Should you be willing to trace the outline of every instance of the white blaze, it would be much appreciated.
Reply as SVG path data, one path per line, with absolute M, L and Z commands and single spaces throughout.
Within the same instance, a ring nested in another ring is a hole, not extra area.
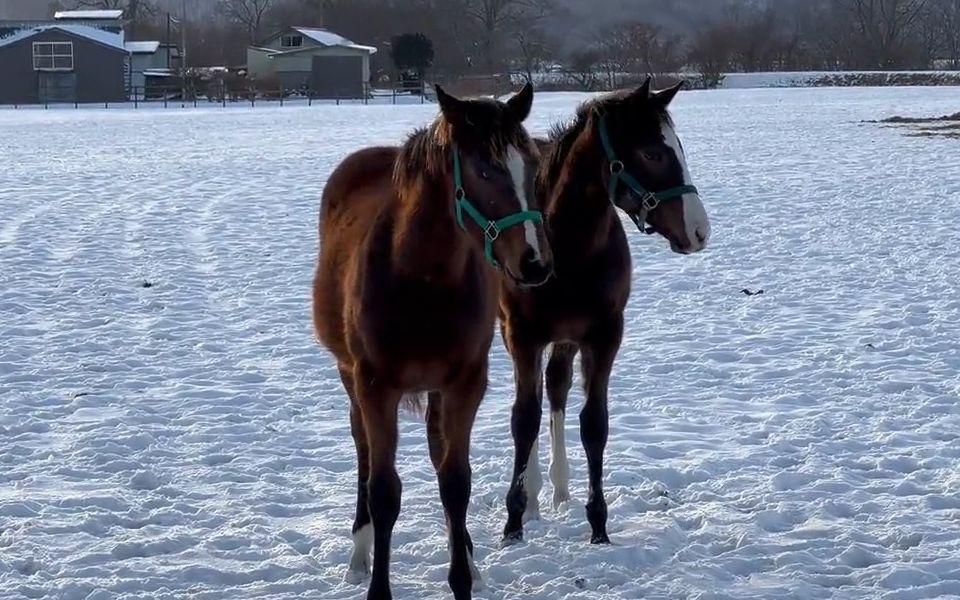
M 526 164 L 522 153 L 515 146 L 510 146 L 508 150 L 507 166 L 512 178 L 515 192 L 519 201 L 521 211 L 525 211 L 529 210 L 529 202 L 526 196 Z M 529 247 L 533 250 L 536 260 L 541 261 L 541 254 L 534 224 L 530 221 L 524 221 L 523 225 L 525 238 Z
M 710 236 L 710 223 L 704 206 L 698 194 L 689 193 L 682 196 L 686 235 L 691 244 L 692 251 L 699 251 L 705 247 Z M 679 139 L 670 121 L 665 118 L 661 128 L 665 144 L 673 150 L 682 168 L 684 185 L 693 185 L 693 183 Z

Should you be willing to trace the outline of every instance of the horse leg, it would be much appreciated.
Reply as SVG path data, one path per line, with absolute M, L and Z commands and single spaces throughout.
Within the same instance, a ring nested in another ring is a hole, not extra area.
M 354 378 L 369 450 L 368 506 L 373 528 L 373 570 L 366 600 L 393 600 L 389 583 L 389 562 L 392 531 L 399 514 L 401 497 L 401 483 L 395 468 L 396 451 L 398 440 L 398 408 L 401 397 L 399 390 L 389 389 L 378 383 L 378 378 L 361 364 L 355 372 Z
M 538 495 L 543 482 L 539 469 L 537 441 L 542 414 L 542 357 L 543 347 L 538 345 L 522 345 L 513 343 L 511 347 L 515 368 L 516 396 L 512 411 L 511 428 L 515 450 L 513 475 L 506 500 L 508 516 L 503 535 L 504 542 L 522 541 L 524 516 L 531 517 L 538 513 Z M 531 501 L 533 505 L 528 514 L 527 509 Z
M 428 396 L 427 423 L 428 443 L 431 460 L 439 480 L 443 458 L 446 450 L 446 446 L 443 440 L 441 416 L 442 412 L 442 398 L 439 392 L 430 392 Z M 473 589 L 478 590 L 481 583 L 481 576 L 472 559 L 474 548 L 469 532 L 465 531 L 467 549 L 470 557 L 469 564 L 473 581 Z M 449 514 L 446 514 L 448 535 L 448 550 L 452 561 L 453 554 L 452 541 L 449 536 L 450 526 Z
M 607 507 L 603 492 L 603 456 L 608 437 L 608 386 L 613 363 L 621 341 L 623 329 L 622 315 L 615 321 L 593 335 L 591 340 L 580 348 L 586 396 L 585 403 L 580 415 L 580 430 L 589 468 L 589 489 L 586 513 L 592 530 L 591 543 L 598 544 L 610 543 L 606 529 L 607 517 Z
M 441 499 L 446 513 L 451 561 L 448 582 L 456 600 L 470 600 L 472 591 L 480 590 L 481 578 L 473 559 L 473 544 L 466 526 L 466 518 L 471 492 L 471 469 L 469 461 L 470 437 L 477 411 L 487 387 L 487 365 L 485 361 L 478 367 L 467 370 L 473 375 L 442 392 L 443 405 L 440 414 L 440 427 L 445 445 L 443 455 L 437 470 Z
M 553 345 L 546 369 L 546 389 L 551 411 L 550 416 L 551 460 L 549 467 L 549 474 L 553 487 L 553 509 L 558 509 L 562 503 L 569 501 L 569 470 L 565 438 L 565 418 L 568 396 L 572 383 L 572 373 L 573 361 L 578 348 L 572 344 L 557 343 Z
M 441 428 L 442 398 L 439 392 L 430 392 L 428 395 L 428 403 L 426 415 L 427 435 L 430 458 L 436 472 L 439 472 L 440 465 L 444 454 L 445 445 L 443 439 Z
M 370 574 L 370 556 L 373 544 L 373 533 L 368 504 L 369 450 L 360 407 L 357 400 L 352 373 L 342 364 L 338 368 L 343 385 L 350 399 L 350 417 L 351 431 L 357 454 L 358 473 L 356 513 L 352 531 L 354 548 L 345 579 L 350 583 L 358 584 Z

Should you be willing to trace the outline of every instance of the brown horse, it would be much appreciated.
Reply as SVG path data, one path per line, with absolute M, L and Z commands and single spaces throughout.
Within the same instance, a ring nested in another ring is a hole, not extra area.
M 534 93 L 530 85 L 506 102 L 457 99 L 436 88 L 441 114 L 429 127 L 414 132 L 402 146 L 366 148 L 349 156 L 333 171 L 323 193 L 320 221 L 320 254 L 313 287 L 313 320 L 319 340 L 336 358 L 342 383 L 350 400 L 350 421 L 358 459 L 357 511 L 352 530 L 355 546 L 347 578 L 356 581 L 367 576 L 372 543 L 373 569 L 367 599 L 390 599 L 389 556 L 392 530 L 400 509 L 401 484 L 395 468 L 398 428 L 398 405 L 411 394 L 436 393 L 428 412 L 431 425 L 439 434 L 430 448 L 446 515 L 451 556 L 449 583 L 457 600 L 470 599 L 473 584 L 479 582 L 465 521 L 471 489 L 469 457 L 470 435 L 475 415 L 487 387 L 488 354 L 496 324 L 499 272 L 520 288 L 544 283 L 552 272 L 552 260 L 533 191 L 539 153 L 522 124 L 529 113 Z
M 546 216 L 549 239 L 554 252 L 555 276 L 545 286 L 526 290 L 508 281 L 503 282 L 500 300 L 501 333 L 514 362 L 517 389 L 511 427 L 515 445 L 513 477 L 506 500 L 508 516 L 504 532 L 504 542 L 522 539 L 524 520 L 536 517 L 541 483 L 536 444 L 542 415 L 543 350 L 552 345 L 546 371 L 546 386 L 550 404 L 552 458 L 549 471 L 554 487 L 554 507 L 569 499 L 566 450 L 564 444 L 564 419 L 574 357 L 580 351 L 586 399 L 580 417 L 580 431 L 589 466 L 589 496 L 586 509 L 594 543 L 607 543 L 607 510 L 602 487 L 602 462 L 608 434 L 608 382 L 623 333 L 624 311 L 631 290 L 631 253 L 616 208 L 621 208 L 644 232 L 661 234 L 676 253 L 689 254 L 704 249 L 710 233 L 707 215 L 690 178 L 683 151 L 666 108 L 681 86 L 651 94 L 649 79 L 634 92 L 603 96 L 581 106 L 572 125 L 555 129 L 549 140 L 539 141 L 543 155 L 537 181 L 537 194 Z

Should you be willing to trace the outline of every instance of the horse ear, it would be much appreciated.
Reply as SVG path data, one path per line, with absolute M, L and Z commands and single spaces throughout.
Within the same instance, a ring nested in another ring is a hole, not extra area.
M 630 98 L 633 100 L 644 102 L 650 98 L 650 91 L 652 78 L 648 76 L 644 82 L 634 91 L 630 94 Z
M 664 107 L 670 104 L 679 91 L 685 86 L 685 80 L 680 80 L 680 82 L 674 86 L 654 93 L 651 98 Z
M 533 85 L 529 80 L 520 91 L 508 100 L 506 103 L 510 109 L 514 114 L 519 122 L 523 122 L 530 114 L 533 100 Z
M 450 118 L 460 115 L 463 111 L 464 102 L 457 98 L 445 92 L 439 84 L 435 84 L 435 89 L 439 106 L 445 117 Z

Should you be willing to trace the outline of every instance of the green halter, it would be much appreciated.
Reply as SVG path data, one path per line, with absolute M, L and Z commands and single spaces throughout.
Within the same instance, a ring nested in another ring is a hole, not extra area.
M 622 181 L 641 201 L 641 208 L 638 215 L 629 215 L 641 230 L 649 234 L 653 233 L 653 229 L 648 229 L 645 224 L 648 214 L 664 202 L 680 199 L 686 194 L 698 194 L 697 188 L 692 185 L 682 185 L 658 192 L 652 192 L 643 187 L 635 177 L 625 171 L 624 163 L 617 158 L 610 139 L 607 127 L 605 114 L 599 114 L 599 132 L 602 144 L 607 156 L 611 176 L 609 184 L 609 200 L 614 205 L 618 185 Z
M 485 255 L 488 262 L 497 269 L 501 268 L 493 253 L 493 243 L 503 231 L 528 221 L 535 223 L 543 223 L 542 212 L 529 210 L 515 213 L 495 221 L 488 219 L 467 199 L 463 185 L 461 164 L 458 149 L 454 144 L 453 154 L 456 212 L 456 216 L 459 227 L 463 230 L 467 230 L 462 213 L 466 212 L 471 218 L 483 231 L 485 240 Z

